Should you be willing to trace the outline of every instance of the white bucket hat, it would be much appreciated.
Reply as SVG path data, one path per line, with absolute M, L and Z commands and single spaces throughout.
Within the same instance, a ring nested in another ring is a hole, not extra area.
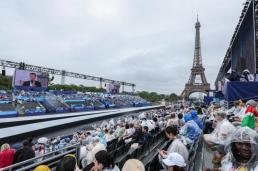
M 169 154 L 166 159 L 163 159 L 163 163 L 167 166 L 174 166 L 185 167 L 186 165 L 184 158 L 180 155 L 180 154 L 176 153 L 173 152 Z

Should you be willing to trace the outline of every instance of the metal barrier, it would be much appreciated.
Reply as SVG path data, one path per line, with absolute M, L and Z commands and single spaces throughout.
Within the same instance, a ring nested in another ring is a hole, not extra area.
M 66 155 L 69 154 L 75 154 L 77 161 L 78 161 L 80 154 L 80 143 L 72 145 L 71 145 L 61 149 L 45 154 L 41 156 L 26 160 L 16 164 L 9 166 L 5 168 L 0 169 L 0 171 L 15 171 L 13 170 L 21 171 L 25 171 L 32 170 L 39 165 L 40 165 L 44 164 L 49 166 L 51 168 L 55 167 L 56 165 L 59 161 L 61 159 Z M 44 160 L 38 161 L 36 160 L 40 159 L 42 158 Z

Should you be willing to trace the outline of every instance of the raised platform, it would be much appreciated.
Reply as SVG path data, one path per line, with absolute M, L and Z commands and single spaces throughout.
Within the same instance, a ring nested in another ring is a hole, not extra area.
M 9 143 L 16 142 L 20 141 L 30 136 L 35 137 L 45 133 L 52 132 L 62 129 L 82 124 L 90 123 L 92 122 L 123 115 L 128 113 L 154 109 L 161 108 L 165 107 L 160 105 L 158 106 L 154 106 L 142 107 L 132 108 L 120 109 L 117 111 L 111 110 L 104 112 L 105 111 L 91 112 L 82 112 L 84 113 L 88 113 L 83 115 L 78 113 L 73 113 L 78 115 L 76 116 L 75 116 L 67 118 L 59 118 L 62 117 L 59 115 L 68 115 L 72 113 L 66 114 L 58 114 L 60 117 L 55 117 L 54 120 L 38 122 L 36 123 L 22 125 L 9 127 L 0 129 L 0 144 L 7 142 Z M 22 118 L 9 118 L 14 120 L 17 119 L 24 120 L 28 119 L 30 120 L 33 118 L 29 117 L 26 117 Z M 47 117 L 48 116 L 34 116 L 39 118 L 43 117 Z M 49 117 L 54 117 L 54 116 L 50 115 Z M 4 121 L 8 123 L 8 120 Z
M 232 101 L 242 99 L 254 99 L 258 98 L 258 82 L 243 82 L 234 81 L 230 82 L 226 82 L 224 88 L 223 92 L 225 100 L 228 101 Z

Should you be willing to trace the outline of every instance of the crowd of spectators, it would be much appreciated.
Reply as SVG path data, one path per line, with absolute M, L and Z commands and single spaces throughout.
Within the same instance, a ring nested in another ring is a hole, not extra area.
M 118 146 L 112 147 L 113 142 L 117 145 L 118 143 L 129 144 L 130 149 L 136 149 L 149 142 L 152 136 L 151 132 L 155 130 L 163 130 L 170 143 L 166 148 L 158 150 L 158 155 L 153 161 L 154 165 L 152 169 L 157 170 L 186 170 L 189 158 L 189 150 L 203 134 L 204 141 L 208 150 L 212 150 L 214 156 L 212 160 L 214 164 L 214 168 L 208 168 L 205 170 L 220 170 L 224 171 L 239 170 L 249 170 L 254 171 L 258 170 L 257 149 L 258 151 L 258 135 L 257 135 L 254 117 L 257 113 L 257 103 L 252 100 L 246 102 L 242 101 L 235 102 L 235 106 L 228 110 L 218 105 L 211 105 L 206 109 L 207 113 L 198 113 L 194 107 L 183 107 L 177 111 L 173 109 L 167 109 L 151 110 L 128 116 L 124 116 L 117 119 L 105 120 L 97 125 L 93 125 L 86 130 L 76 132 L 72 135 L 68 135 L 54 138 L 49 138 L 43 137 L 34 142 L 30 139 L 24 142 L 22 148 L 17 150 L 12 149 L 9 144 L 3 144 L 1 148 L 0 157 L 0 168 L 35 157 L 40 157 L 48 153 L 65 147 L 72 144 L 80 143 L 80 154 L 77 161 L 75 156 L 71 155 L 66 155 L 58 164 L 56 170 L 63 170 L 70 167 L 74 169 L 78 167 L 84 170 L 90 166 L 90 170 L 95 171 L 103 170 L 108 171 L 129 170 L 134 167 L 127 163 L 138 163 L 139 167 L 144 171 L 144 166 L 138 161 L 131 160 L 125 163 L 124 168 L 119 168 L 110 152 L 110 148 L 117 148 Z M 43 158 L 37 158 L 37 162 L 44 159 Z
M 105 121 L 98 125 L 92 125 L 91 129 L 76 132 L 72 135 L 67 135 L 62 137 L 50 138 L 43 137 L 34 142 L 30 139 L 25 141 L 22 148 L 14 152 L 15 150 L 8 148 L 13 152 L 9 155 L 14 157 L 2 168 L 12 164 L 23 161 L 29 158 L 38 157 L 43 155 L 49 152 L 64 148 L 65 146 L 73 144 L 80 143 L 80 160 L 76 162 L 83 168 L 93 163 L 94 163 L 92 170 L 99 170 L 99 166 L 96 161 L 109 163 L 103 165 L 106 167 L 112 166 L 114 171 L 119 170 L 119 168 L 112 163 L 112 159 L 105 161 L 108 157 L 106 156 L 112 142 L 117 142 L 130 145 L 132 149 L 140 147 L 149 142 L 152 135 L 149 133 L 155 130 L 166 130 L 166 134 L 169 139 L 174 140 L 168 152 L 160 151 L 160 155 L 163 157 L 167 155 L 171 152 L 175 152 L 183 156 L 185 162 L 188 156 L 188 150 L 183 142 L 183 138 L 177 139 L 177 134 L 179 133 L 178 126 L 182 124 L 183 120 L 178 118 L 178 122 L 170 123 L 169 122 L 174 114 L 169 110 L 160 109 L 162 110 L 153 110 L 140 113 L 141 114 L 122 117 L 116 120 L 112 119 Z M 0 156 L 5 156 L 7 152 L 1 152 Z M 38 162 L 44 158 L 38 158 L 36 162 Z M 67 163 L 63 159 L 61 162 Z M 62 167 L 60 164 L 56 168 Z M 166 163 L 169 163 L 168 158 Z
M 206 143 L 208 149 L 213 151 L 213 157 L 212 162 L 214 165 L 214 169 L 205 169 L 208 170 L 220 170 L 224 171 L 239 170 L 258 171 L 258 162 L 257 158 L 258 146 L 258 136 L 256 126 L 256 121 L 255 117 L 258 117 L 257 110 L 257 102 L 253 100 L 240 100 L 234 102 L 234 106 L 228 110 L 218 105 L 211 105 L 208 110 L 206 125 L 204 132 L 204 140 Z

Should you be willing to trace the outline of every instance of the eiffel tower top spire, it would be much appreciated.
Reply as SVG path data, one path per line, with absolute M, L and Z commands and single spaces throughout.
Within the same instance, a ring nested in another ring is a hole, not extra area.
M 201 25 L 198 18 L 198 14 L 197 16 L 197 21 L 195 25 L 196 32 L 195 37 L 195 47 L 194 56 L 193 67 L 202 67 L 202 63 L 201 50 L 200 33 L 200 29 Z

